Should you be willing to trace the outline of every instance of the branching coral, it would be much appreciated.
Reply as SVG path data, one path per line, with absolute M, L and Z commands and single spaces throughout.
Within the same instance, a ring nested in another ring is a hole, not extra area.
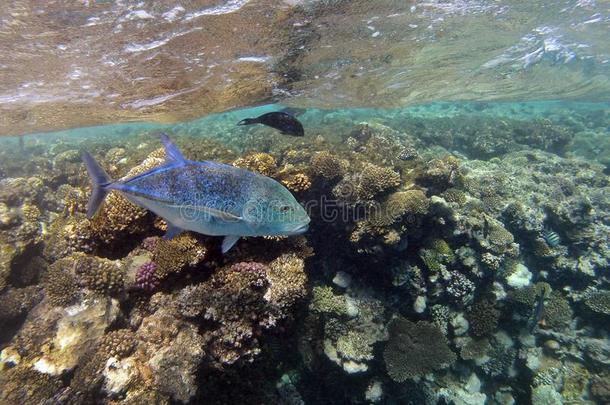
M 136 342 L 134 334 L 130 329 L 120 329 L 119 330 L 115 330 L 108 333 L 102 337 L 99 350 L 104 353 L 109 357 L 124 358 L 131 354 L 135 347 L 137 342 Z
M 156 264 L 153 262 L 148 262 L 143 264 L 137 269 L 135 281 L 137 287 L 147 292 L 152 292 L 159 286 L 160 282 L 156 274 Z
M 277 169 L 277 163 L 275 158 L 269 154 L 260 152 L 246 155 L 235 160 L 232 164 L 234 166 L 254 171 L 266 176 L 273 176 Z
M 303 192 L 308 190 L 311 186 L 311 181 L 309 177 L 304 173 L 295 173 L 297 174 L 290 175 L 284 178 L 282 178 L 281 183 L 285 185 L 290 191 L 297 193 Z
M 400 175 L 390 168 L 377 166 L 377 165 L 366 163 L 361 171 L 357 189 L 357 193 L 360 200 L 368 200 L 389 189 L 396 187 L 400 184 Z
M 122 290 L 124 286 L 124 274 L 118 263 L 110 260 L 80 254 L 82 255 L 73 255 L 76 261 L 75 266 L 75 273 L 81 283 L 89 289 L 98 293 L 106 295 L 116 294 Z
M 306 290 L 307 276 L 304 270 L 304 263 L 303 259 L 294 254 L 283 254 L 272 262 L 271 261 L 267 275 L 270 285 L 269 289 L 265 295 L 265 299 L 279 308 L 285 308 L 291 306 L 306 295 Z
M 337 157 L 329 152 L 323 151 L 316 154 L 311 158 L 310 167 L 314 176 L 323 178 L 328 181 L 342 177 L 345 173 L 346 169 L 346 164 Z
M 384 351 L 384 359 L 388 373 L 392 379 L 398 382 L 403 382 L 411 378 L 423 375 L 434 370 L 445 368 L 456 360 L 456 357 L 447 344 L 441 331 L 433 325 L 427 322 L 421 321 L 416 324 L 404 318 L 395 318 L 389 326 L 390 338 Z
M 54 402 L 52 398 L 62 386 L 61 380 L 48 374 L 38 372 L 25 366 L 18 366 L 0 373 L 0 402 L 4 404 L 35 404 L 50 403 Z
M 156 245 L 153 255 L 153 261 L 156 266 L 156 274 L 159 279 L 165 278 L 171 274 L 179 272 L 188 266 L 193 266 L 203 261 L 208 253 L 208 249 L 204 244 L 200 243 L 196 237 L 189 233 L 184 233 L 170 240 L 159 240 Z
M 331 287 L 325 286 L 317 286 L 313 288 L 312 297 L 310 304 L 310 308 L 313 312 L 322 313 L 326 313 L 336 315 L 343 315 L 347 313 L 346 301 L 344 296 L 334 294 Z

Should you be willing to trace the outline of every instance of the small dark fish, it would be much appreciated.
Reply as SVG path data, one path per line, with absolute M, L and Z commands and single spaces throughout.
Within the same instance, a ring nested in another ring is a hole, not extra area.
M 544 302 L 546 295 L 546 289 L 542 289 L 537 297 L 537 301 L 536 306 L 529 321 L 529 332 L 532 333 L 540 321 L 544 310 Z
M 255 118 L 245 118 L 236 125 L 242 125 L 263 124 L 279 130 L 283 135 L 300 136 L 304 136 L 304 130 L 302 125 L 294 116 L 284 112 L 270 112 Z

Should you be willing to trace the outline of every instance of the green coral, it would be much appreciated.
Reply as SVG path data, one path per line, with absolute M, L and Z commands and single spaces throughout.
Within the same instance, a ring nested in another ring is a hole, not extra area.
M 457 358 L 448 346 L 444 336 L 440 330 L 431 323 L 421 321 L 416 324 L 404 318 L 396 318 L 389 324 L 389 340 L 384 351 L 384 359 L 388 373 L 395 382 L 403 382 L 408 379 L 426 374 L 434 370 L 442 369 L 453 363 Z
M 438 272 L 442 270 L 446 264 L 454 263 L 455 255 L 453 251 L 447 243 L 447 242 L 441 239 L 434 239 L 430 245 L 429 248 L 421 249 L 419 253 L 420 257 L 428 269 L 433 272 Z
M 313 288 L 312 295 L 312 299 L 310 304 L 310 308 L 313 312 L 337 315 L 343 315 L 347 313 L 346 301 L 344 296 L 334 294 L 332 288 L 327 286 L 317 286 Z

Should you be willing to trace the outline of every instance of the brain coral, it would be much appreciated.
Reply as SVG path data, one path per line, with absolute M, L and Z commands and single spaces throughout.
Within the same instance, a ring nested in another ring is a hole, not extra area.
M 454 362 L 456 357 L 447 344 L 441 331 L 431 323 L 421 321 L 416 324 L 404 318 L 396 318 L 389 324 L 389 340 L 384 351 L 384 359 L 388 373 L 394 381 L 403 382 L 413 377 L 420 376 L 435 370 L 444 368 Z

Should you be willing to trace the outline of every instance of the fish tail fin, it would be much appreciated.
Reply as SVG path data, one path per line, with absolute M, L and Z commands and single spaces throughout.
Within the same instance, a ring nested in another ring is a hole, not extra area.
M 113 181 L 102 168 L 88 152 L 83 151 L 81 155 L 82 159 L 86 166 L 93 189 L 92 194 L 88 202 L 87 209 L 87 217 L 92 218 L 98 210 L 101 204 L 110 190 L 108 187 Z
M 256 118 L 247 118 L 238 122 L 237 125 L 250 125 L 259 123 L 259 120 Z

